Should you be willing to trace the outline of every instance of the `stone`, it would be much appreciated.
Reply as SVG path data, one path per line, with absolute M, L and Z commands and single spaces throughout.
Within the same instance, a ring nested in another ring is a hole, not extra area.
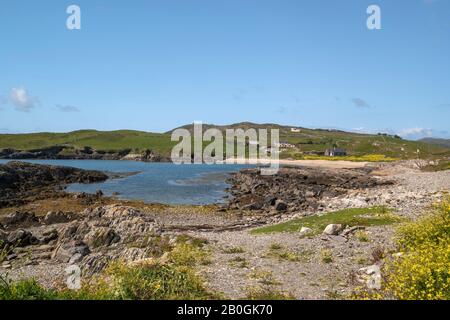
M 13 253 L 11 255 L 10 253 L 7 257 L 6 255 L 6 260 L 9 261 L 13 260 L 17 258 L 17 255 Z
M 271 206 L 275 205 L 277 198 L 271 195 L 269 196 L 267 196 L 264 200 L 264 202 L 270 206 Z
M 306 227 L 302 227 L 300 230 L 300 234 L 301 236 L 309 234 L 313 232 L 314 231 L 310 228 Z
M 84 242 L 91 248 L 95 248 L 105 246 L 109 246 L 114 243 L 118 242 L 120 240 L 120 236 L 111 228 L 103 227 L 97 227 L 88 232 L 84 238 Z
M 353 226 L 355 227 L 346 228 L 342 233 L 343 236 L 346 236 L 351 234 L 359 230 L 365 230 L 365 227 L 361 226 Z
M 86 276 L 90 276 L 94 274 L 98 273 L 104 269 L 109 263 L 111 261 L 111 257 L 109 256 L 99 252 L 100 253 L 94 253 L 84 258 L 81 264 L 82 273 Z
M 328 225 L 327 225 L 323 232 L 324 234 L 331 235 L 337 235 L 343 230 L 343 226 L 340 224 L 330 224 Z
M 43 233 L 43 237 L 39 240 L 41 244 L 46 244 L 52 241 L 52 240 L 56 240 L 58 237 L 58 233 L 56 229 L 53 229 L 49 231 Z
M 89 254 L 90 252 L 89 248 L 85 243 L 77 241 L 72 241 L 70 242 L 58 245 L 54 251 L 51 258 L 61 262 L 67 263 L 72 257 L 74 254 L 78 253 L 84 257 L 85 256 Z
M 76 264 L 82 261 L 83 257 L 84 256 L 80 253 L 76 253 L 70 258 L 69 263 L 70 264 Z
M 367 267 L 361 268 L 358 271 L 358 281 L 362 283 L 365 283 L 368 289 L 380 289 L 381 287 L 381 279 L 382 279 L 380 267 L 377 265 L 372 265 Z
M 49 211 L 45 216 L 42 221 L 44 224 L 49 225 L 59 223 L 65 223 L 71 221 L 73 218 L 73 214 L 61 212 L 62 211 L 56 211 L 58 212 L 53 211 Z
M 38 220 L 34 213 L 30 213 L 26 212 L 17 211 L 8 215 L 2 219 L 2 224 L 6 225 L 5 226 L 9 227 L 21 224 L 26 224 L 28 225 L 35 224 L 39 221 Z
M 32 235 L 32 233 L 26 230 L 22 229 L 19 229 L 9 233 L 7 240 L 12 246 L 20 247 L 24 247 L 29 245 L 38 244 L 38 242 L 37 238 Z
M 50 253 L 52 252 L 38 252 L 33 255 L 33 259 L 34 258 L 38 260 L 47 260 L 51 259 L 52 254 Z
M 284 201 L 280 200 L 277 200 L 275 203 L 275 210 L 278 211 L 286 211 L 287 209 L 287 205 Z

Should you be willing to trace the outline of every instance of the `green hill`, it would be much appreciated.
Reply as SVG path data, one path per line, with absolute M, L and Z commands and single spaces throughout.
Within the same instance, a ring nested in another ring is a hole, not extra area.
M 158 153 L 165 154 L 169 153 L 174 143 L 170 142 L 170 135 L 165 134 L 128 130 L 108 131 L 86 130 L 80 130 L 67 133 L 43 133 L 21 134 L 0 134 L 0 149 L 12 148 L 19 150 L 31 150 L 49 147 L 57 145 L 62 146 L 73 147 L 79 149 L 89 147 L 101 151 L 118 151 L 126 149 L 137 150 L 142 150 L 151 149 Z
M 450 156 L 450 148 L 420 141 L 412 141 L 404 140 L 399 137 L 383 134 L 374 135 L 354 133 L 335 130 L 331 130 L 300 128 L 300 132 L 292 132 L 290 126 L 283 126 L 275 124 L 257 124 L 246 122 L 224 126 L 213 126 L 223 131 L 228 128 L 240 128 L 244 129 L 253 128 L 276 128 L 280 130 L 280 141 L 294 144 L 296 148 L 287 149 L 281 153 L 281 158 L 300 158 L 306 153 L 322 152 L 326 149 L 334 146 L 346 149 L 349 155 L 359 156 L 373 154 L 377 154 L 404 159 L 417 157 L 417 150 L 420 150 L 420 158 L 444 158 Z M 119 152 L 123 150 L 130 152 L 137 152 L 149 149 L 158 154 L 166 156 L 170 155 L 171 148 L 177 143 L 169 141 L 171 131 L 164 133 L 156 133 L 128 130 L 108 131 L 86 130 L 81 130 L 67 133 L 48 133 L 16 134 L 0 134 L 0 149 L 33 150 L 57 146 L 62 146 L 71 149 L 81 149 L 88 147 L 98 151 L 107 152 Z M 212 127 L 212 125 L 203 124 L 203 130 Z M 185 125 L 184 127 L 192 132 L 192 125 Z
M 422 138 L 424 139 L 420 139 L 419 141 L 431 144 L 442 146 L 448 148 L 450 148 L 450 139 L 434 138 Z
M 306 153 L 322 152 L 326 149 L 334 146 L 346 149 L 349 155 L 360 156 L 374 154 L 384 155 L 389 157 L 405 159 L 416 158 L 418 149 L 420 158 L 444 158 L 450 156 L 450 148 L 431 144 L 419 141 L 415 141 L 405 140 L 397 136 L 384 134 L 366 134 L 347 132 L 339 130 L 323 129 L 311 129 L 299 127 L 284 126 L 270 123 L 266 124 L 257 124 L 249 122 L 244 122 L 223 126 L 218 126 L 207 124 L 203 124 L 203 130 L 213 127 L 223 131 L 229 128 L 233 129 L 240 128 L 245 129 L 253 128 L 280 129 L 280 142 L 286 142 L 297 146 L 295 149 L 288 149 L 281 153 L 281 158 L 300 158 Z M 193 132 L 193 125 L 191 124 L 181 127 Z M 292 128 L 300 129 L 300 132 L 292 132 Z

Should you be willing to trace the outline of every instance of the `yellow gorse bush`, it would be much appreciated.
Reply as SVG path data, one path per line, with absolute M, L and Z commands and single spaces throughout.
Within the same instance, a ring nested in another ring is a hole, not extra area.
M 388 298 L 413 300 L 422 299 L 433 300 L 435 299 L 444 300 L 450 299 L 450 202 L 448 197 L 442 203 L 436 206 L 436 212 L 415 222 L 409 223 L 399 228 L 398 233 L 398 242 L 400 250 L 404 253 L 401 257 L 388 262 L 385 271 L 387 275 L 385 281 L 383 291 L 383 297 Z
M 330 160 L 334 161 L 341 160 L 360 162 L 389 162 L 398 161 L 399 159 L 400 158 L 395 158 L 384 156 L 386 155 L 374 154 L 368 154 L 370 155 L 352 156 L 335 156 L 333 157 L 325 156 L 307 155 L 303 156 L 303 159 L 308 160 Z

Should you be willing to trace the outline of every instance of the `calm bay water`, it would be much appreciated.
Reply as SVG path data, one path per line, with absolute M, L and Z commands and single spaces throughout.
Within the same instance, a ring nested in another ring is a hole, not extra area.
M 110 179 L 103 183 L 85 184 L 72 184 L 66 189 L 70 192 L 81 192 L 94 193 L 99 189 L 106 195 L 118 193 L 117 197 L 122 199 L 141 200 L 148 202 L 154 202 L 172 204 L 207 204 L 223 202 L 223 197 L 227 194 L 223 191 L 227 186 L 225 180 L 229 173 L 237 171 L 248 166 L 242 165 L 196 165 L 192 164 L 186 165 L 177 165 L 170 163 L 149 163 L 130 161 L 86 160 L 26 160 L 26 162 L 42 164 L 77 167 L 83 169 L 117 172 L 140 172 L 135 175 L 119 179 Z M 10 160 L 0 160 L 0 163 L 6 163 Z

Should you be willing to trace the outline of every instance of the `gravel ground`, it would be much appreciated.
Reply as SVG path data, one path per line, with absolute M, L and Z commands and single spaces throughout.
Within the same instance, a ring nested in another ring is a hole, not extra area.
M 211 264 L 203 270 L 209 281 L 209 287 L 222 292 L 229 298 L 244 298 L 250 288 L 263 285 L 264 279 L 254 279 L 255 274 L 265 274 L 261 271 L 269 272 L 273 276 L 271 288 L 286 292 L 298 299 L 333 299 L 346 297 L 357 286 L 362 285 L 354 281 L 356 272 L 361 268 L 374 263 L 373 255 L 381 248 L 390 254 L 395 252 L 393 237 L 394 226 L 365 228 L 370 240 L 362 243 L 355 235 L 349 237 L 317 235 L 311 238 L 303 238 L 297 233 L 283 233 L 260 235 L 253 235 L 247 230 L 236 232 L 208 233 L 192 231 L 191 235 L 210 239 L 210 248 L 213 256 Z M 351 207 L 362 207 L 370 205 L 386 205 L 397 210 L 397 214 L 408 219 L 415 219 L 429 209 L 430 205 L 441 198 L 442 193 L 450 191 L 450 171 L 438 172 L 420 172 L 416 170 L 392 168 L 385 174 L 399 183 L 394 186 L 364 192 L 358 191 L 341 199 L 336 199 L 327 207 L 330 211 Z M 304 258 L 299 261 L 290 261 L 270 255 L 270 248 L 275 242 L 283 247 L 274 252 L 288 251 L 297 253 Z M 327 263 L 322 260 L 323 250 L 329 250 L 332 261 Z M 227 253 L 227 248 L 241 248 L 242 252 L 233 254 Z M 238 258 L 240 260 L 244 259 L 245 263 L 237 263 L 232 260 Z

